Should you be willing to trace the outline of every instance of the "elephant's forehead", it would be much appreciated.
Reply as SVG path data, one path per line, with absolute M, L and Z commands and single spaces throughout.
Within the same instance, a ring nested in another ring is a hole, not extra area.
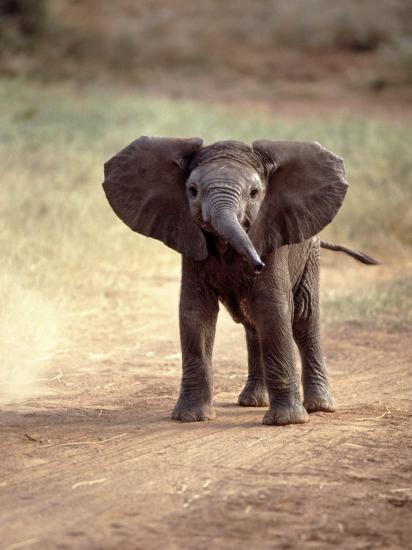
M 224 159 L 203 164 L 192 171 L 189 178 L 190 182 L 195 180 L 199 183 L 206 183 L 216 181 L 222 181 L 222 183 L 226 181 L 230 184 L 231 182 L 260 183 L 260 178 L 257 172 L 251 167 L 231 162 L 225 162 Z

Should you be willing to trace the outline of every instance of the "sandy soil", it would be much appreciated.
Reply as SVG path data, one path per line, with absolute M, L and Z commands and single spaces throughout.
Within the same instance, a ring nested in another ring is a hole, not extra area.
M 215 422 L 180 425 L 169 418 L 178 391 L 180 364 L 176 309 L 178 282 L 174 277 L 148 281 L 135 289 L 134 284 L 118 286 L 106 292 L 100 308 L 85 310 L 72 330 L 71 345 L 59 350 L 50 363 L 42 395 L 21 404 L 0 407 L 1 444 L 0 481 L 0 545 L 2 549 L 37 548 L 120 548 L 124 549 L 173 548 L 410 548 L 412 503 L 410 421 L 411 327 L 368 328 L 358 323 L 324 326 L 324 347 L 339 408 L 335 414 L 314 413 L 308 425 L 277 427 L 262 426 L 263 409 L 240 408 L 235 404 L 246 375 L 246 357 L 242 331 L 222 311 L 215 351 Z

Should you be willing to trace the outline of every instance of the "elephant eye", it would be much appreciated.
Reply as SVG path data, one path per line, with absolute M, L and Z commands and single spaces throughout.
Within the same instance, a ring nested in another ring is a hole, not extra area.
M 250 191 L 250 196 L 251 198 L 255 198 L 258 194 L 259 193 L 259 189 L 255 188 Z
M 196 186 L 192 185 L 190 185 L 188 189 L 190 196 L 194 198 L 197 196 L 198 192 Z

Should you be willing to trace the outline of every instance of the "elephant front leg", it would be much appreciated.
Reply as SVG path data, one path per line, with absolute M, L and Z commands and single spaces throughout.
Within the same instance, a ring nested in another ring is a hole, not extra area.
M 212 354 L 218 309 L 217 299 L 207 287 L 202 287 L 193 281 L 186 284 L 183 277 L 180 304 L 180 327 L 182 358 L 182 376 L 180 394 L 172 414 L 172 419 L 188 422 L 211 420 L 215 415 L 212 405 Z
M 295 359 L 291 321 L 291 307 L 287 299 L 275 300 L 274 310 L 260 317 L 259 329 L 265 373 L 265 380 L 269 398 L 269 409 L 262 420 L 264 424 L 282 425 L 308 422 L 309 417 L 301 402 L 299 391 Z M 263 307 L 269 308 L 267 302 Z
M 238 404 L 242 406 L 257 407 L 263 407 L 269 405 L 268 396 L 264 376 L 263 361 L 259 339 L 256 331 L 248 328 L 246 328 L 246 336 L 248 356 L 248 377 L 245 386 L 239 396 L 238 400 Z

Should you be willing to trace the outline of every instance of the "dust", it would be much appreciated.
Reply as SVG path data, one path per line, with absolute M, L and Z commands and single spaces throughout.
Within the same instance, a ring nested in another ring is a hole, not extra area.
M 0 347 L 1 351 L 0 366 L 0 404 L 13 403 L 50 392 L 45 386 L 50 360 L 55 355 L 62 340 L 64 323 L 62 314 L 55 305 L 38 291 L 26 288 L 9 275 L 0 277 L 0 300 L 1 304 L 0 319 Z

